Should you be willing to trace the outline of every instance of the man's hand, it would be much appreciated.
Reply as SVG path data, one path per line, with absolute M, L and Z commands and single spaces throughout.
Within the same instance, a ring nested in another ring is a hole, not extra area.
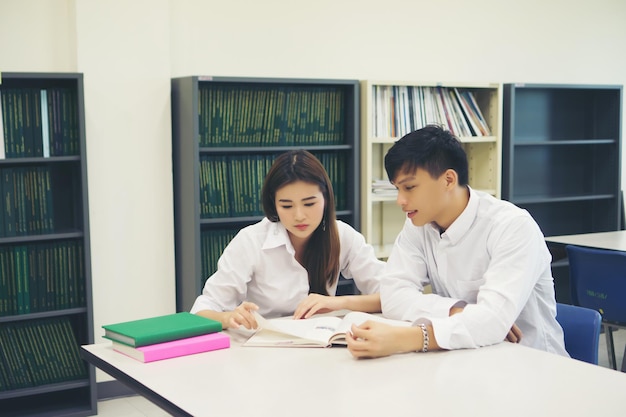
M 353 356 L 357 358 L 374 358 L 388 356 L 397 353 L 414 351 L 421 348 L 421 329 L 414 327 L 397 327 L 373 321 L 367 321 L 359 326 L 352 325 L 351 332 L 347 333 L 346 337 L 348 349 Z
M 522 331 L 518 328 L 518 326 L 514 324 L 508 333 L 505 340 L 506 340 L 512 343 L 519 343 L 521 340 L 523 335 Z

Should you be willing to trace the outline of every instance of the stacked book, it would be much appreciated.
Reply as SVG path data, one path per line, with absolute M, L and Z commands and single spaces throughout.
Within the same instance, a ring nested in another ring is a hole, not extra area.
M 186 312 L 172 314 L 102 326 L 105 330 L 104 338 L 111 340 L 113 349 L 119 352 L 145 363 L 160 360 L 231 347 L 229 335 L 222 332 L 221 322 L 199 316 Z
M 395 186 L 388 180 L 384 179 L 375 179 L 372 183 L 372 192 L 376 194 L 388 195 L 390 196 L 397 195 L 397 190 Z

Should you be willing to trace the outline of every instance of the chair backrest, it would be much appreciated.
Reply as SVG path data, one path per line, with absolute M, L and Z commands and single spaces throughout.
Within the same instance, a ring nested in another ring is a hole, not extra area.
M 565 342 L 565 347 L 571 358 L 598 365 L 598 351 L 601 323 L 601 316 L 597 311 L 582 307 L 557 303 L 557 320 L 563 329 Z
M 582 247 L 569 244 L 566 248 L 568 255 L 570 270 L 570 281 L 572 304 L 589 308 L 600 312 L 604 321 L 619 323 L 626 323 L 626 252 Z

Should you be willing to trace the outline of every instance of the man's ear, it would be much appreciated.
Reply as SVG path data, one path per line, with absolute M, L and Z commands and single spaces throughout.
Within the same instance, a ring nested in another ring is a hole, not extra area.
M 455 188 L 458 183 L 458 175 L 455 170 L 452 169 L 448 169 L 443 173 L 446 184 L 446 188 Z

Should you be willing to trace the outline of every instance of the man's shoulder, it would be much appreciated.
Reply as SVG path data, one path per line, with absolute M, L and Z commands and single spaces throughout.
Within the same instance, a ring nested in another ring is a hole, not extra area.
M 519 214 L 528 213 L 526 210 L 506 200 L 499 199 L 490 194 L 483 192 L 479 192 L 479 206 L 482 211 L 495 212 L 515 213 Z
M 534 220 L 527 210 L 520 207 L 508 201 L 499 199 L 484 192 L 480 199 L 479 206 L 478 216 L 489 221 L 491 223 L 506 223 L 518 221 L 524 222 L 529 220 L 534 222 Z

